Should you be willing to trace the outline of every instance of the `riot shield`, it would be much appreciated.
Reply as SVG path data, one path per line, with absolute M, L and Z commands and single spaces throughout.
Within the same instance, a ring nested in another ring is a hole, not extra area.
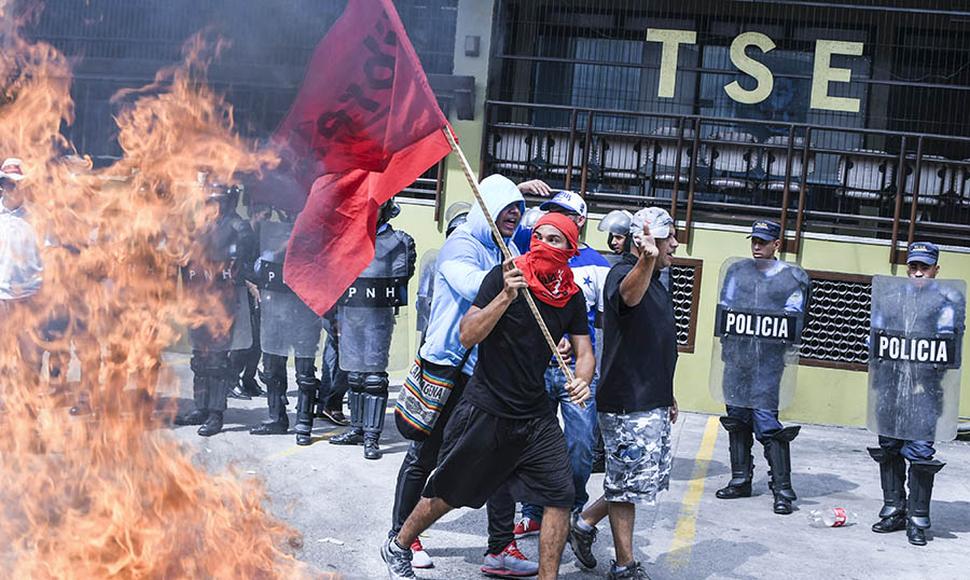
M 316 357 L 320 344 L 322 326 L 320 317 L 307 306 L 283 281 L 283 265 L 286 247 L 293 225 L 285 222 L 262 222 L 259 227 L 260 255 L 257 264 L 260 293 L 260 344 L 263 352 L 282 356 L 311 357 Z
M 409 257 L 413 249 L 408 235 L 390 230 L 378 236 L 375 245 L 375 257 L 339 301 L 337 313 L 340 349 L 339 360 L 340 368 L 347 371 L 370 372 L 393 372 L 407 367 L 414 353 L 410 338 L 406 316 L 408 297 L 407 283 L 412 273 L 413 263 Z
M 181 278 L 183 293 L 194 296 L 198 303 L 200 318 L 195 325 L 188 328 L 188 339 L 192 350 L 209 351 L 223 351 L 230 350 L 232 345 L 232 328 L 236 312 L 235 283 L 228 275 L 228 270 L 219 268 L 203 261 L 194 261 L 180 268 L 179 274 Z
M 715 399 L 731 406 L 770 410 L 787 408 L 794 396 L 800 339 L 804 323 L 810 284 L 808 274 L 798 266 L 778 260 L 758 260 L 750 258 L 731 258 L 721 267 L 719 281 L 719 302 L 716 310 L 715 337 L 710 375 L 710 392 Z
M 252 322 L 250 314 L 250 308 L 248 292 L 245 286 L 237 286 L 235 296 L 236 302 L 234 306 L 233 321 L 230 345 L 230 350 L 244 350 L 252 347 L 253 341 Z
M 434 282 L 437 269 L 437 263 L 438 249 L 432 249 L 425 252 L 420 261 L 418 280 L 416 311 L 417 315 L 416 326 L 417 334 L 422 335 L 425 331 L 429 321 L 431 304 L 433 296 Z
M 966 285 L 964 281 L 954 280 L 915 279 L 876 275 L 872 281 L 869 380 L 867 427 L 876 434 L 903 440 L 943 441 L 955 438 L 957 431 L 961 373 L 961 347 L 965 325 Z

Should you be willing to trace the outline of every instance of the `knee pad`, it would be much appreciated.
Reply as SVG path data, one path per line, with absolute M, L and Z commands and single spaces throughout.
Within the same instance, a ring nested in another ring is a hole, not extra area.
M 230 367 L 228 357 L 228 351 L 194 351 L 190 363 L 190 367 L 196 375 L 207 377 L 223 377 Z
M 260 374 L 263 382 L 268 384 L 272 382 L 280 381 L 285 382 L 286 378 L 286 357 L 267 353 L 263 353 L 263 369 Z
M 350 391 L 356 393 L 363 393 L 365 388 L 364 381 L 364 373 L 354 371 L 350 371 L 346 373 L 347 383 Z
M 386 397 L 388 393 L 389 381 L 387 373 L 366 373 L 363 378 L 363 391 L 369 394 L 377 396 Z
M 312 377 L 316 375 L 316 369 L 313 358 L 305 357 L 295 357 L 295 371 L 298 378 L 302 375 Z

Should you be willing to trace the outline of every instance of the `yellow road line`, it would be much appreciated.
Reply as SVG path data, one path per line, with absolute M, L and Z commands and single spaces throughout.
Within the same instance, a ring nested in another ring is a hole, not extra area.
M 710 416 L 707 422 L 700 446 L 695 457 L 695 464 L 688 487 L 682 501 L 682 507 L 668 554 L 668 564 L 673 569 L 682 569 L 689 563 L 692 547 L 696 533 L 696 522 L 699 504 L 703 495 L 706 476 L 712 456 L 719 429 L 718 417 Z
M 270 460 L 280 459 L 294 455 L 299 452 L 306 450 L 316 444 L 327 442 L 332 437 L 339 432 L 334 432 L 332 433 L 327 433 L 320 436 L 311 437 L 312 444 L 308 446 L 302 446 L 294 445 L 269 456 Z

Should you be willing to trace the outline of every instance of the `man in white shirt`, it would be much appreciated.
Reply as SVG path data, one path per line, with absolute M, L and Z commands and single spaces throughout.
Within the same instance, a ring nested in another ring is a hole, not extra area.
M 20 159 L 8 158 L 0 167 L 0 319 L 12 318 L 16 311 L 24 307 L 41 288 L 43 269 L 37 235 L 28 218 L 28 213 L 24 205 L 26 191 L 22 183 L 25 177 Z M 21 359 L 39 368 L 42 351 L 21 331 L 20 341 Z

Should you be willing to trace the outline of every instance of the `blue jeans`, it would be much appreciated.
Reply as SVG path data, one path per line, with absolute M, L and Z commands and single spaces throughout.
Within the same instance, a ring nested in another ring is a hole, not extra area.
M 750 425 L 754 431 L 756 439 L 762 444 L 774 433 L 782 429 L 783 426 L 778 419 L 779 412 L 776 410 L 753 409 L 741 407 L 727 406 L 727 415 Z
M 545 384 L 548 395 L 553 402 L 561 408 L 564 427 L 564 435 L 570 460 L 575 490 L 574 510 L 582 509 L 589 498 L 586 487 L 592 468 L 592 458 L 597 420 L 595 397 L 598 377 L 594 377 L 590 387 L 591 394 L 584 409 L 571 402 L 565 387 L 566 382 L 564 374 L 558 367 L 549 367 L 545 373 Z M 523 504 L 522 515 L 538 522 L 542 519 L 543 507 L 530 504 Z

